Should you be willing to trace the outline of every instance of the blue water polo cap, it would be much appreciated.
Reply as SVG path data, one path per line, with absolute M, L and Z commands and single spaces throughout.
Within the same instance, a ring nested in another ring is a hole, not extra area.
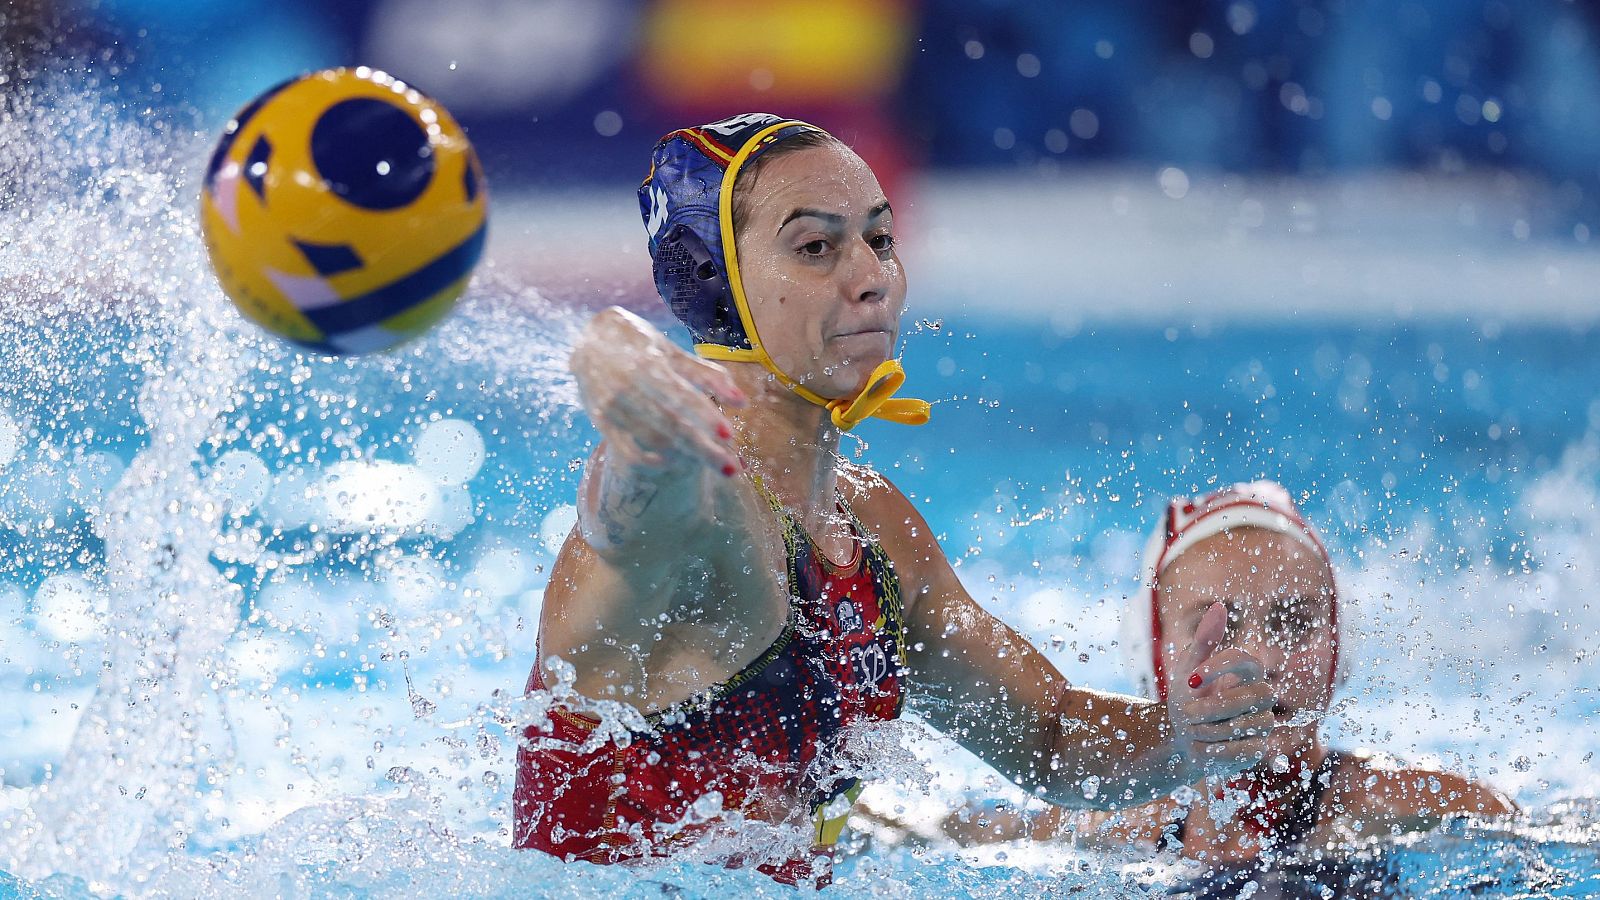
M 822 133 L 820 128 L 767 113 L 748 113 L 701 126 L 677 130 L 663 137 L 655 147 L 649 176 L 639 189 L 640 210 L 645 222 L 657 290 L 676 317 L 686 325 L 696 345 L 706 344 L 751 351 L 757 346 L 736 302 L 724 240 L 731 244 L 732 222 L 725 223 L 721 207 L 725 184 L 731 200 L 732 184 L 739 171 L 763 149 L 786 138 L 808 131 Z

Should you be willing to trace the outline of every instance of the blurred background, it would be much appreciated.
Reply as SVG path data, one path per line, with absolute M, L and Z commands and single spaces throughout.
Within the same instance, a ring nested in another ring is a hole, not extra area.
M 621 299 L 648 308 L 652 302 L 632 195 L 654 140 L 671 128 L 761 109 L 814 120 L 848 140 L 879 172 L 911 234 L 913 300 L 921 309 L 1080 316 L 1248 316 L 1265 306 L 1330 316 L 1496 315 L 1510 303 L 1534 317 L 1591 320 L 1597 306 L 1585 289 L 1597 273 L 1583 249 L 1600 219 L 1600 6 L 1566 0 L 1201 0 L 1185 3 L 1018 0 L 774 0 L 756 5 L 730 0 L 347 0 L 336 3 L 174 0 L 11 0 L 2 27 L 13 56 L 11 85 L 42 67 L 86 66 L 115 83 L 130 117 L 189 116 L 211 129 L 259 91 L 302 69 L 358 63 L 386 69 L 437 96 L 467 125 L 501 200 L 495 228 L 499 264 L 525 267 L 545 292 L 578 302 Z
M 311 803 L 454 778 L 447 819 L 504 847 L 510 770 L 505 706 L 525 682 L 549 564 L 576 517 L 570 500 L 595 435 L 576 405 L 564 357 L 591 308 L 619 302 L 672 326 L 652 287 L 636 192 L 655 140 L 671 129 L 757 109 L 810 119 L 848 141 L 876 168 L 894 204 L 913 308 L 903 327 L 909 393 L 935 403 L 928 428 L 863 424 L 843 450 L 886 470 L 921 508 L 973 596 L 1025 632 L 1074 682 L 1127 690 L 1116 627 L 1145 533 L 1169 496 L 1265 476 L 1285 483 L 1328 538 L 1358 623 L 1354 674 L 1329 739 L 1482 774 L 1530 807 L 1599 793 L 1600 711 L 1600 297 L 1600 5 L 1559 0 L 1195 0 L 1188 3 L 1019 0 L 2 0 L 0 11 L 0 359 L 0 695 L 0 803 L 62 771 L 102 772 L 99 754 L 70 746 L 81 706 L 96 697 L 97 655 L 125 644 L 128 595 L 105 590 L 141 534 L 103 535 L 103 496 L 145 488 L 213 518 L 179 616 L 133 604 L 157 637 L 213 608 L 216 578 L 241 588 L 237 620 L 219 624 L 221 690 L 195 693 L 222 710 L 197 737 L 239 765 L 191 774 L 195 811 L 173 804 L 196 849 L 229 846 Z M 456 316 L 405 350 L 356 360 L 305 357 L 242 321 L 217 293 L 192 223 L 198 172 L 229 115 L 267 88 L 308 69 L 362 64 L 384 69 L 440 99 L 469 130 L 490 181 L 490 250 Z M 0 828 L 0 870 L 68 871 L 113 854 L 66 842 L 59 858 L 7 848 Z M 952 764 L 951 796 L 1007 790 L 980 767 Z M 123 474 L 152 457 L 195 483 L 148 486 Z M 913 803 L 910 789 L 867 798 L 889 812 Z M 194 417 L 207 396 L 236 404 Z M 283 846 L 310 845 L 291 822 Z

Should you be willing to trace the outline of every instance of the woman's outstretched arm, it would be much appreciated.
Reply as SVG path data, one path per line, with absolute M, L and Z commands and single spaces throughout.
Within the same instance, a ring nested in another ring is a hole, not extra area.
M 1185 658 L 1183 674 L 1199 677 L 1174 687 L 1167 703 L 1070 686 L 1058 670 L 1017 632 L 982 608 L 965 590 L 919 514 L 893 486 L 884 481 L 874 506 L 906 594 L 909 658 L 917 708 L 925 718 L 1021 786 L 1059 805 L 1080 808 L 1115 808 L 1146 802 L 1211 774 L 1232 774 L 1263 759 L 1266 735 L 1273 726 L 1273 695 L 1257 660 L 1237 648 L 1218 651 L 1226 624 L 1221 607 L 1210 610 Z

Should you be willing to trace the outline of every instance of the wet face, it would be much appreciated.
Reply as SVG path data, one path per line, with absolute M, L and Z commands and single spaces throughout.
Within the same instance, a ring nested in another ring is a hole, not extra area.
M 874 368 L 893 354 L 906 292 L 906 278 L 896 253 L 892 212 L 870 167 L 843 145 L 829 144 L 780 155 L 763 162 L 740 207 L 748 212 L 738 220 L 736 242 L 743 284 L 760 339 L 779 369 L 817 394 L 831 399 L 850 396 L 860 389 Z
M 1204 611 L 1216 600 L 1224 603 L 1228 613 L 1228 633 L 1224 645 L 1245 649 L 1262 662 L 1268 680 L 1280 699 L 1275 711 L 1279 723 L 1325 711 L 1331 702 L 1330 678 L 1335 661 L 1332 622 L 1333 584 L 1330 569 L 1320 555 L 1292 537 L 1250 526 L 1223 532 L 1193 546 L 1161 574 L 1158 598 L 1164 637 L 1164 666 L 1171 673 L 1179 655 L 1191 643 Z M 1271 754 L 1295 755 L 1308 749 L 1316 736 L 1316 721 L 1275 731 Z

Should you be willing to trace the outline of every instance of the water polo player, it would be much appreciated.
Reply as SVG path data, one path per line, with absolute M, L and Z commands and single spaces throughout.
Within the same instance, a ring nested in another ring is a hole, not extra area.
M 844 145 L 814 126 L 758 113 L 670 133 L 658 145 L 640 197 L 659 292 L 695 339 L 696 356 L 678 349 L 645 321 L 616 308 L 594 317 L 570 361 L 586 411 L 602 435 L 579 488 L 579 523 L 559 554 L 544 601 L 539 654 L 528 688 L 547 686 L 546 662 L 558 657 L 571 667 L 580 695 L 647 710 L 646 725 L 615 741 L 581 710 L 561 708 L 523 735 L 515 797 L 515 844 L 572 859 L 610 862 L 665 852 L 695 831 L 682 824 L 723 816 L 811 826 L 805 851 L 750 861 L 785 881 L 825 881 L 827 856 L 860 785 L 829 762 L 852 725 L 896 718 L 911 695 L 926 718 L 1013 780 L 1055 802 L 1077 806 L 1143 802 L 1216 771 L 1237 772 L 1262 758 L 1274 700 L 1256 659 L 1241 649 L 1214 650 L 1223 628 L 1220 604 L 1166 664 L 1180 682 L 1158 702 L 1071 688 L 1049 662 L 968 596 L 917 510 L 887 479 L 838 455 L 840 434 L 869 416 L 921 425 L 929 405 L 895 395 L 904 377 L 894 355 L 906 289 L 890 207 L 869 167 Z
M 1225 646 L 1245 650 L 1264 665 L 1266 679 L 1274 688 L 1276 721 L 1263 763 L 1218 786 L 1194 785 L 1195 790 L 1111 815 L 1094 814 L 1079 829 L 1113 843 L 1177 847 L 1185 855 L 1223 864 L 1248 862 L 1267 849 L 1321 848 L 1372 836 L 1430 827 L 1452 813 L 1494 817 L 1513 811 L 1510 803 L 1490 788 L 1450 773 L 1382 765 L 1371 757 L 1325 749 L 1319 727 L 1344 676 L 1350 655 L 1345 641 L 1347 610 L 1343 608 L 1330 558 L 1321 540 L 1282 487 L 1270 481 L 1236 485 L 1198 498 L 1178 498 L 1169 504 L 1145 549 L 1142 590 L 1131 598 L 1124 615 L 1122 643 L 1142 693 L 1157 700 L 1171 695 L 1174 678 L 1183 676 L 1179 649 L 1191 642 L 1206 610 L 1219 599 L 1228 606 Z M 964 836 L 1011 837 L 1023 830 L 1005 816 L 989 816 L 1001 829 L 975 829 L 951 822 Z M 1052 810 L 1040 815 L 1027 829 L 1035 838 L 1061 832 L 1064 816 Z

